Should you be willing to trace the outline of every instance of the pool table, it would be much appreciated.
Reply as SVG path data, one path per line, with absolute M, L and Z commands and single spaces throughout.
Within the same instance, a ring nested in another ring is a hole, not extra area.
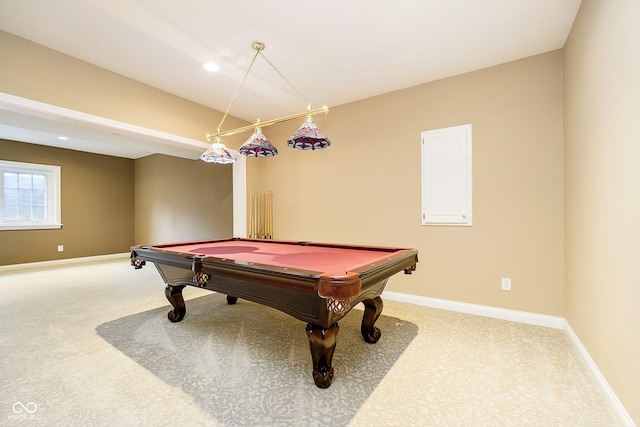
M 182 291 L 185 286 L 190 285 L 226 294 L 228 303 L 233 304 L 240 298 L 275 308 L 307 323 L 306 332 L 309 340 L 313 364 L 313 380 L 319 388 L 329 387 L 333 378 L 332 360 L 339 328 L 338 321 L 360 302 L 364 303 L 364 313 L 361 325 L 361 334 L 367 343 L 376 343 L 382 333 L 374 325 L 381 313 L 383 306 L 381 295 L 390 276 L 403 270 L 407 275 L 416 269 L 417 250 L 399 248 L 237 238 L 223 239 L 131 247 L 131 264 L 137 269 L 142 267 L 146 261 L 153 262 L 166 284 L 165 294 L 174 309 L 167 314 L 170 321 L 179 322 L 184 318 L 186 311 Z

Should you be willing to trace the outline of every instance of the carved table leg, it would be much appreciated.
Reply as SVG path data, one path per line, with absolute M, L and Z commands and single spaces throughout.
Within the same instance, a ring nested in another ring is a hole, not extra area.
M 227 295 L 226 299 L 228 304 L 231 305 L 235 304 L 239 298 L 228 295 Z
M 182 291 L 185 285 L 176 285 L 178 286 L 167 285 L 165 289 L 165 295 L 168 300 L 172 305 L 175 309 L 168 313 L 168 319 L 172 322 L 180 322 L 184 317 L 186 313 L 186 308 L 184 300 L 182 295 Z
M 309 340 L 313 363 L 313 376 L 316 386 L 320 388 L 326 388 L 330 386 L 333 378 L 333 369 L 331 365 L 332 359 L 336 344 L 336 338 L 339 331 L 339 327 L 337 323 L 326 329 L 316 325 L 309 323 L 306 328 L 306 332 Z
M 381 314 L 383 307 L 383 300 L 379 297 L 372 299 L 363 301 L 365 308 L 361 326 L 361 333 L 364 339 L 368 343 L 376 343 L 379 339 L 381 335 L 381 332 L 374 324 Z

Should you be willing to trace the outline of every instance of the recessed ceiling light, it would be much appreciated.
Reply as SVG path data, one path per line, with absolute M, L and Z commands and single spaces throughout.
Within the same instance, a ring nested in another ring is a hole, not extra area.
M 202 65 L 206 70 L 211 72 L 215 72 L 219 71 L 219 66 L 213 62 L 211 61 L 206 63 Z
M 65 136 L 58 136 L 57 139 L 60 140 L 67 141 L 69 138 Z

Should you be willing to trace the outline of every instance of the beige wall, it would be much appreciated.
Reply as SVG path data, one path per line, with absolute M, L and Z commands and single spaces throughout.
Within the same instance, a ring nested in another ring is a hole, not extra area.
M 24 230 L 0 231 L 0 265 L 2 265 L 127 252 L 133 242 L 134 232 L 134 160 L 61 149 L 11 141 L 0 140 L 0 159 L 14 161 L 56 165 L 61 166 L 61 212 L 63 228 L 52 230 Z M 56 251 L 59 244 L 64 246 L 64 252 Z
M 418 272 L 411 276 L 398 275 L 391 280 L 388 289 L 412 294 L 560 316 L 564 311 L 563 266 L 563 183 L 562 52 L 549 53 L 333 108 L 327 116 L 314 116 L 316 122 L 332 141 L 332 146 L 321 152 L 304 152 L 288 148 L 283 141 L 294 132 L 298 122 L 265 129 L 265 133 L 281 152 L 278 157 L 266 159 L 249 159 L 248 189 L 253 190 L 270 190 L 274 192 L 275 238 L 414 247 L 419 250 Z M 464 124 L 473 124 L 473 227 L 421 226 L 420 131 Z M 513 289 L 510 293 L 500 289 L 501 277 L 512 277 Z
M 640 3 L 636 0 L 618 0 L 612 1 L 584 0 L 565 48 L 565 104 L 566 280 L 566 302 L 565 317 L 637 425 L 640 424 L 640 125 Z
M 100 231 L 100 238 L 80 245 L 75 239 L 83 239 L 82 234 L 73 237 L 72 243 L 59 242 L 58 234 L 50 230 L 34 232 L 26 231 L 0 232 L 0 247 L 14 247 L 10 258 L 6 249 L 0 257 L 0 263 L 8 264 L 109 253 L 126 252 L 134 242 L 153 243 L 158 239 L 186 236 L 194 238 L 194 229 L 201 226 L 201 238 L 231 234 L 231 171 L 182 159 L 153 156 L 141 160 L 116 159 L 101 172 L 91 170 L 95 159 L 109 158 L 68 150 L 51 151 L 49 147 L 11 142 L 11 146 L 22 147 L 21 161 L 36 162 L 40 159 L 62 165 L 62 216 L 67 234 L 71 216 L 77 216 L 83 230 L 95 230 L 85 235 L 91 236 Z M 0 92 L 6 93 L 205 142 L 205 135 L 216 128 L 222 113 L 167 93 L 4 32 L 0 31 Z M 80 191 L 87 191 L 94 178 L 84 172 L 101 173 L 101 195 L 119 194 L 124 186 L 128 198 L 117 211 L 126 216 L 128 223 L 123 227 L 101 216 L 85 216 L 90 206 L 102 207 L 106 213 L 114 206 L 103 206 L 116 196 L 99 200 L 76 197 Z M 229 116 L 224 125 L 233 128 L 247 123 Z M 47 242 L 44 249 L 31 256 L 35 242 Z M 82 171 L 69 182 L 71 166 Z M 110 231 L 127 229 L 126 239 Z M 57 244 L 65 244 L 65 252 L 57 253 Z M 0 158 L 14 160 L 6 155 L 3 145 Z M 141 185 L 135 192 L 135 225 L 134 220 L 134 185 Z M 182 224 L 170 223 L 177 218 L 183 220 Z M 123 164 L 129 168 L 119 175 Z M 183 219 L 188 216 L 190 227 Z M 171 208 L 172 200 L 179 201 Z M 89 200 L 89 205 L 78 201 Z M 14 248 L 30 248 L 19 251 Z M 191 184 L 182 186 L 176 183 Z
M 135 244 L 147 244 L 208 239 L 215 238 L 232 237 L 233 228 L 232 217 L 232 165 L 213 165 L 197 160 L 188 160 L 158 154 L 135 160 Z

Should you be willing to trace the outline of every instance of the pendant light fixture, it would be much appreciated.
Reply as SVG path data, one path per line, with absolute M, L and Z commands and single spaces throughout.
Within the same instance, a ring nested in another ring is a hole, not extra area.
M 264 135 L 262 132 L 261 127 L 256 127 L 254 133 L 238 150 L 240 154 L 253 157 L 268 157 L 277 155 L 278 151 Z
M 270 157 L 278 154 L 277 150 L 262 132 L 262 128 L 268 126 L 304 117 L 305 121 L 296 132 L 287 142 L 288 146 L 302 150 L 317 150 L 327 148 L 331 143 L 327 137 L 322 134 L 317 126 L 312 121 L 311 116 L 320 113 L 328 113 L 329 109 L 326 105 L 318 109 L 311 109 L 311 104 L 281 72 L 266 58 L 262 52 L 265 48 L 264 42 L 254 41 L 251 46 L 256 52 L 243 78 L 235 92 L 224 114 L 215 134 L 208 134 L 206 138 L 209 142 L 213 141 L 212 145 L 200 156 L 202 161 L 220 164 L 234 163 L 236 159 L 222 142 L 222 137 L 244 132 L 250 130 L 254 130 L 253 134 L 238 150 L 242 155 L 254 157 Z M 307 111 L 304 112 L 262 122 L 258 119 L 256 123 L 228 131 L 222 132 L 221 128 L 224 122 L 258 55 L 262 56 L 273 69 L 303 98 L 307 101 Z
M 214 142 L 200 157 L 202 161 L 213 163 L 222 164 L 226 164 L 235 163 L 236 159 L 224 145 L 219 137 L 216 137 Z
M 313 150 L 326 148 L 332 143 L 325 135 L 320 132 L 320 130 L 316 124 L 312 122 L 311 115 L 307 115 L 304 122 L 293 136 L 290 137 L 287 141 L 289 147 L 291 147 L 302 150 Z M 310 106 L 308 108 L 310 111 Z

